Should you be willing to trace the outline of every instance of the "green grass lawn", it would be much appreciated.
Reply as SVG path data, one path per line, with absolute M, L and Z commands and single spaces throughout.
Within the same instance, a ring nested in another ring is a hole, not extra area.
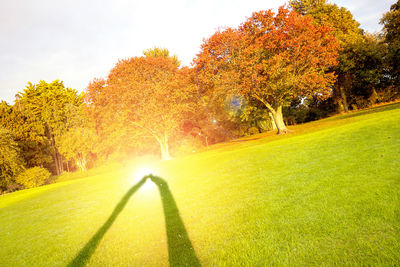
M 88 264 L 94 266 L 222 266 L 308 265 L 331 266 L 378 265 L 395 266 L 400 264 L 400 104 L 393 104 L 292 127 L 293 132 L 282 137 L 268 133 L 214 146 L 189 156 L 159 163 L 144 160 L 118 165 L 113 165 L 83 174 L 61 177 L 62 182 L 6 195 L 0 197 L 0 266 L 78 266 Z M 138 175 L 142 168 L 152 169 L 157 176 L 144 180 Z

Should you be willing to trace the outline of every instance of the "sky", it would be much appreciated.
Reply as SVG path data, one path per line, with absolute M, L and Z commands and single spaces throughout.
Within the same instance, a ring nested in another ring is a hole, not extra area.
M 189 65 L 199 50 L 203 39 L 209 37 L 220 27 L 236 27 L 255 11 L 270 9 L 275 9 L 288 2 L 283 0 L 114 0 L 106 1 L 98 0 L 0 0 L 0 99 L 12 104 L 16 93 L 23 91 L 28 82 L 37 83 L 41 80 L 49 82 L 57 79 L 63 81 L 65 86 L 83 91 L 93 78 L 105 78 L 118 60 L 142 55 L 143 50 L 157 46 L 169 49 L 172 54 L 176 54 L 184 65 Z M 361 28 L 370 32 L 379 31 L 381 27 L 379 21 L 383 13 L 388 11 L 395 0 L 333 0 L 332 2 L 349 9 L 357 21 L 361 23 Z

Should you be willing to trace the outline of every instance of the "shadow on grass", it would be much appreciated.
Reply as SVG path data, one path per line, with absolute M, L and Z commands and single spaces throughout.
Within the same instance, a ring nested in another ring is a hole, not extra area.
M 147 177 L 144 177 L 125 194 L 120 201 L 116 206 L 111 214 L 107 220 L 103 225 L 80 251 L 72 261 L 67 265 L 71 267 L 74 266 L 86 266 L 86 264 L 89 260 L 92 255 L 95 251 L 101 240 L 105 234 L 107 232 L 126 205 L 131 196 L 145 183 Z
M 112 225 L 115 220 L 124 208 L 132 195 L 149 179 L 157 185 L 161 198 L 164 212 L 167 236 L 169 261 L 170 266 L 201 266 L 196 255 L 181 218 L 175 201 L 166 181 L 159 177 L 153 175 L 149 175 L 144 177 L 126 193 L 114 209 L 111 215 L 103 225 L 80 251 L 68 265 L 69 267 L 76 266 L 85 266 L 95 251 L 101 240 Z
M 147 176 L 156 184 L 159 190 L 162 202 L 164 212 L 167 236 L 169 261 L 170 266 L 201 266 L 199 261 L 196 255 L 183 222 L 180 216 L 178 208 L 171 192 L 166 181 L 159 177 L 151 175 Z

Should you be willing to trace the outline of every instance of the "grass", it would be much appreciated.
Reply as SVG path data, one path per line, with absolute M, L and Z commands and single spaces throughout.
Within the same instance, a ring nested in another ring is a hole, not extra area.
M 395 266 L 400 262 L 400 104 L 392 104 L 293 127 L 294 132 L 285 136 L 261 134 L 250 139 L 221 144 L 195 154 L 165 162 L 133 162 L 124 167 L 111 166 L 89 172 L 85 179 L 82 174 L 62 178 L 63 182 L 0 196 L 0 266 L 82 266 L 86 264 L 96 266 L 195 266 L 200 264 L 204 266 L 313 265 L 335 266 L 372 265 Z M 157 175 L 144 180 L 134 176 L 144 166 L 153 168 Z

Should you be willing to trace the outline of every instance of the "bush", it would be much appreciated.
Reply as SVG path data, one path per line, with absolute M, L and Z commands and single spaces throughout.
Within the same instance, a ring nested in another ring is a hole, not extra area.
M 40 167 L 35 167 L 27 169 L 18 175 L 15 180 L 18 184 L 22 185 L 26 188 L 31 188 L 36 187 L 42 185 L 49 179 L 51 175 L 49 171 L 47 169 Z
M 256 127 L 250 127 L 247 131 L 248 135 L 254 135 L 260 133 L 259 129 Z

